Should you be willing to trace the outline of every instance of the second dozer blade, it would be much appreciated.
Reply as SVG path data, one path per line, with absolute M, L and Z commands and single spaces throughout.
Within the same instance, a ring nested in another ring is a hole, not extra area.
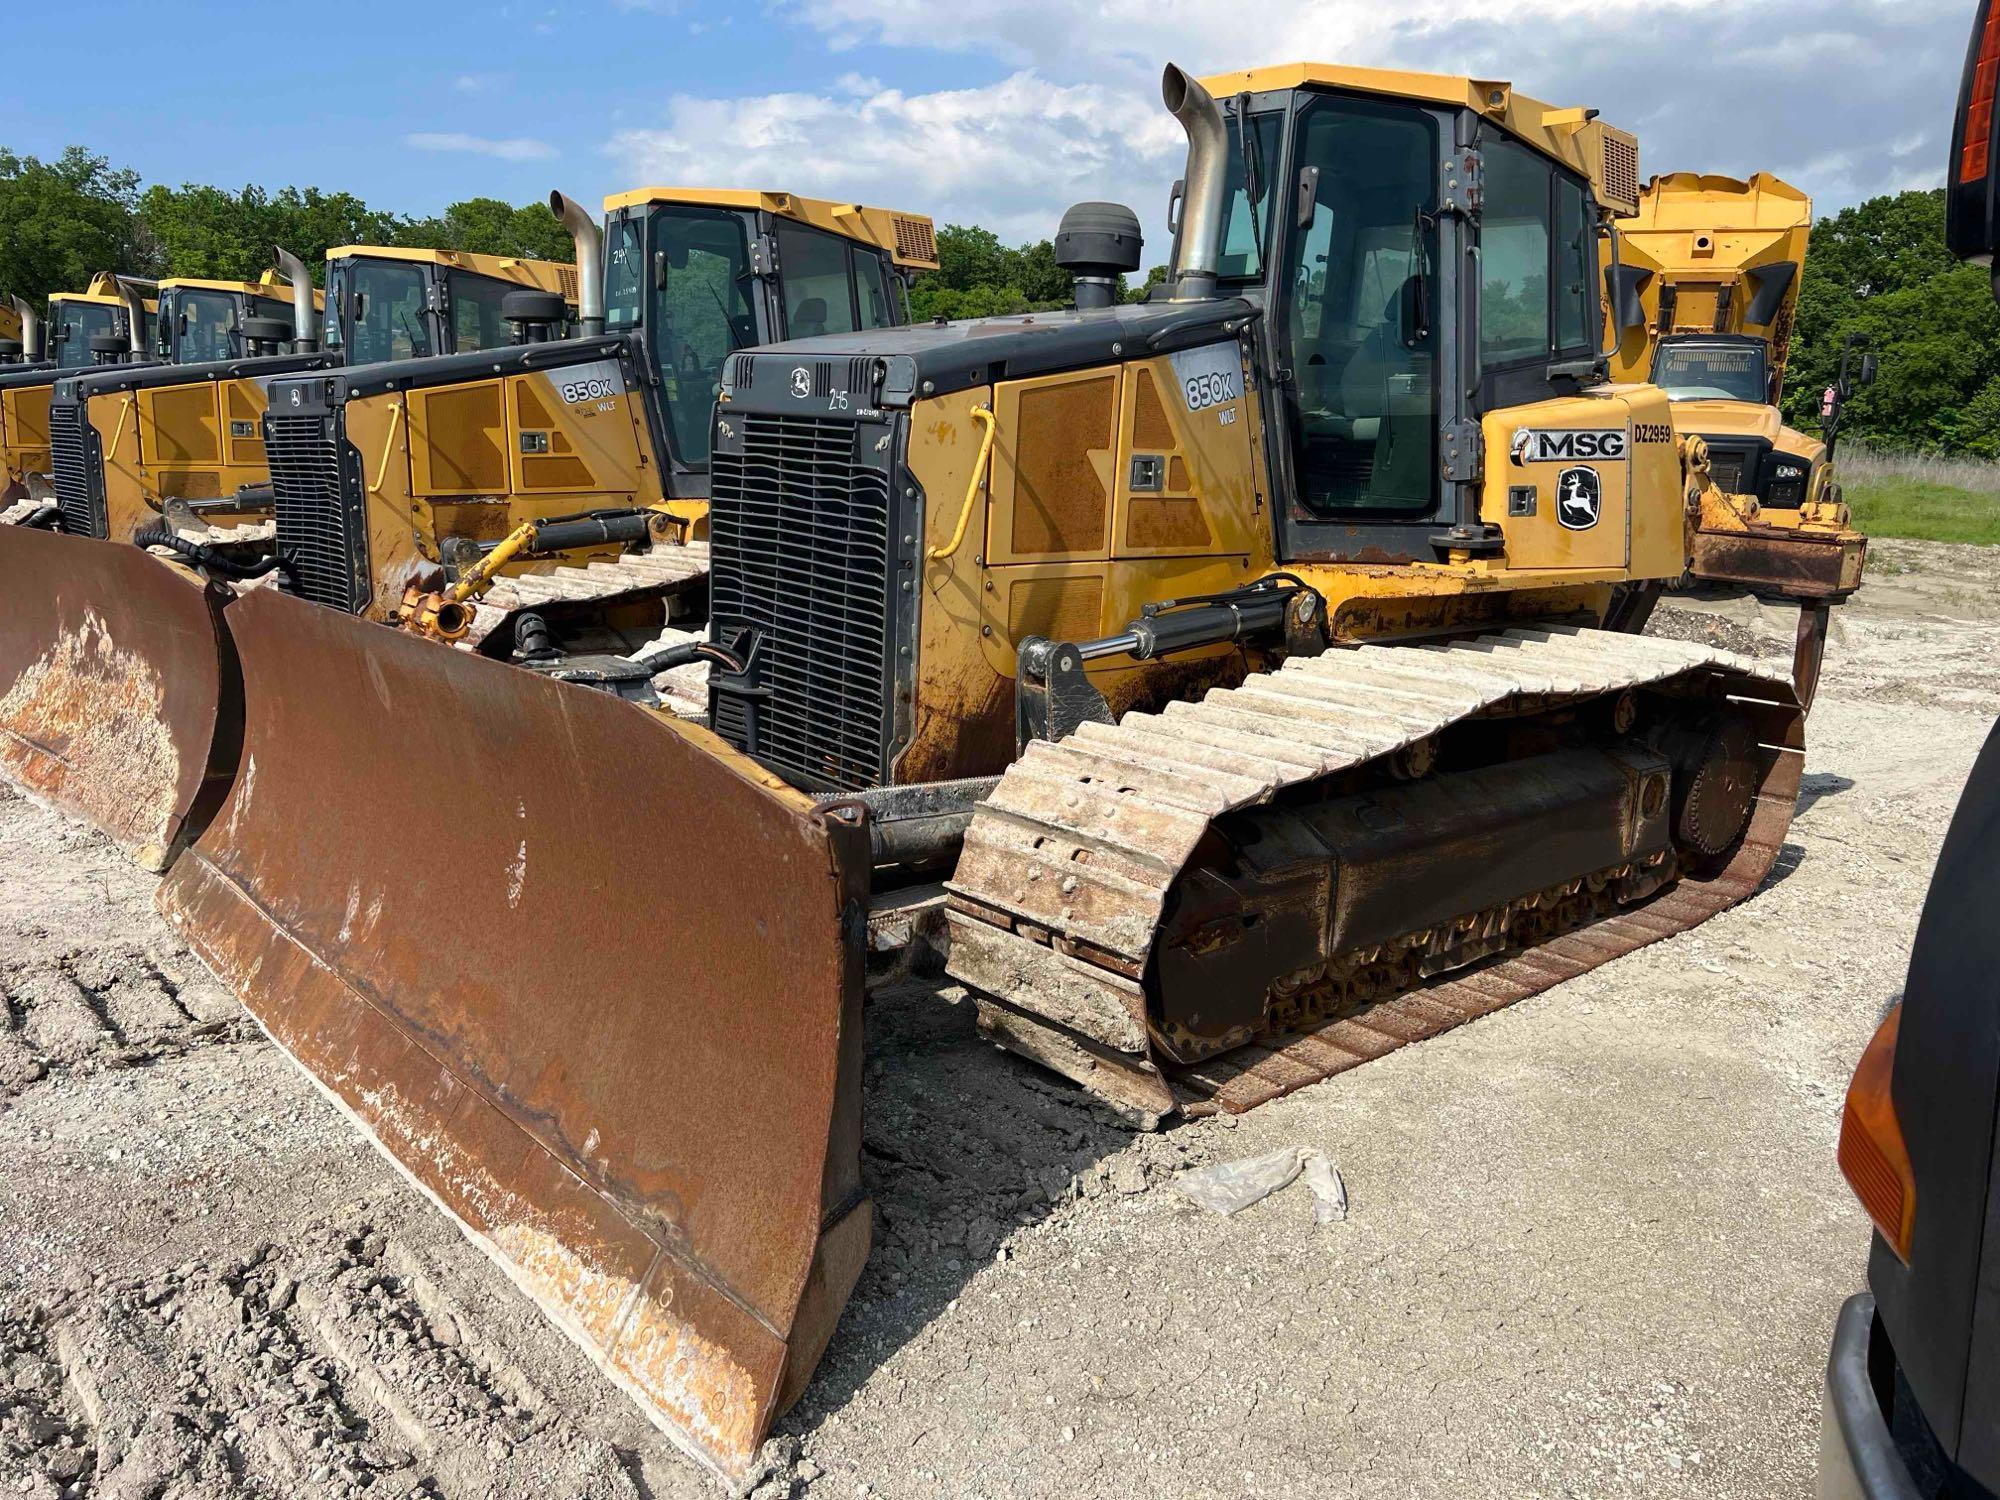
M 868 840 L 857 810 L 816 808 L 712 736 L 615 699 L 263 590 L 228 611 L 245 683 L 243 766 L 224 806 L 160 888 L 160 907 L 270 1033 L 363 1130 L 686 1448 L 730 1479 L 744 1475 L 771 1420 L 803 1389 L 867 1255 L 871 1214 L 859 1181 L 860 1009 Z
M 152 870 L 164 869 L 228 784 L 236 756 L 236 684 L 220 616 L 230 595 L 125 544 L 6 525 L 0 535 L 0 769 L 34 796 L 96 825 Z

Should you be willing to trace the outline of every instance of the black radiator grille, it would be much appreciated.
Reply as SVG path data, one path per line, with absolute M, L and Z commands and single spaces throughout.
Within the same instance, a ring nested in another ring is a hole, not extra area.
M 711 608 L 716 641 L 745 626 L 759 632 L 759 664 L 754 736 L 743 699 L 717 693 L 716 731 L 795 783 L 814 790 L 853 790 L 886 780 L 891 584 L 891 492 L 888 472 L 859 461 L 854 422 L 738 412 L 743 452 L 712 457 Z
M 278 554 L 290 560 L 293 568 L 292 591 L 306 600 L 356 614 L 368 600 L 366 540 L 358 505 L 350 507 L 342 490 L 341 447 L 336 420 L 324 413 L 267 415 L 265 434 L 275 513 Z
M 66 534 L 103 538 L 108 535 L 108 520 L 101 492 L 93 482 L 93 466 L 90 461 L 90 435 L 85 418 L 85 407 L 80 401 L 51 401 L 49 410 L 52 480 L 61 514 L 62 529 Z
M 1747 456 L 1743 451 L 1727 451 L 1710 448 L 1710 478 L 1717 488 L 1727 493 L 1738 494 L 1747 493 L 1745 487 Z

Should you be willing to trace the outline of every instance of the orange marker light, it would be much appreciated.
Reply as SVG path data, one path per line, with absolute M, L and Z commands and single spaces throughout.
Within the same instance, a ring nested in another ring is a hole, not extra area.
M 1990 145 L 1997 86 L 2000 86 L 2000 4 L 1989 11 L 1982 33 L 1966 113 L 1957 180 L 1961 184 L 1985 180 L 1988 174 Z
M 1905 1264 L 1909 1262 L 1915 1211 L 1915 1182 L 1908 1154 L 1889 1090 L 1902 1006 L 1896 1005 L 1862 1054 L 1852 1079 L 1844 1107 L 1837 1154 L 1840 1169 L 1883 1239 Z

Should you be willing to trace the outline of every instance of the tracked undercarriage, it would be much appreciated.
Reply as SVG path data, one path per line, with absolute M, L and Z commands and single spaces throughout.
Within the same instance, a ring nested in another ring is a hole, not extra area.
M 499 577 L 479 600 L 461 644 L 475 650 L 498 630 L 525 612 L 548 613 L 558 620 L 565 605 L 588 604 L 596 612 L 657 600 L 669 621 L 688 617 L 702 607 L 710 566 L 709 548 L 705 542 L 656 545 L 647 551 L 594 560 L 584 566 L 559 565 L 544 571 Z
M 1800 772 L 1802 715 L 1789 683 L 1738 657 L 1688 644 L 1588 630 L 1526 630 L 1428 646 L 1367 646 L 1296 660 L 1233 688 L 1031 746 L 974 815 L 950 890 L 951 974 L 980 990 L 980 1026 L 999 1043 L 1067 1074 L 1124 1113 L 1149 1124 L 1172 1112 L 1240 1111 L 1497 1008 L 1704 919 L 1746 897 L 1769 870 L 1790 817 Z

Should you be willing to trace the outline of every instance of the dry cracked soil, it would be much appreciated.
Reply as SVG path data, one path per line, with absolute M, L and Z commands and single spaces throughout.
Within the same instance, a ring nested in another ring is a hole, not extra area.
M 1137 1136 L 976 1036 L 964 997 L 943 983 L 903 979 L 876 989 L 868 1011 L 865 1169 L 878 1211 L 875 1253 L 817 1377 L 765 1450 L 758 1496 L 1804 1496 L 1810 1493 L 1822 1362 L 1835 1308 L 1861 1282 L 1868 1231 L 1832 1162 L 1841 1093 L 1860 1048 L 1898 992 L 1930 868 L 1961 782 L 2000 705 L 2000 550 L 1878 542 L 1868 588 L 1838 619 L 1810 740 L 1801 811 L 1777 870 L 1743 907 L 1488 1018 L 1251 1113 Z M 715 1489 L 336 1115 L 153 914 L 153 883 L 97 837 L 15 796 L 0 797 L 0 1495 L 175 1500 L 214 1496 L 705 1496 Z M 1317 1148 L 1337 1163 L 1352 1200 L 1348 1220 L 1319 1227 L 1303 1183 L 1224 1220 L 1172 1190 L 1177 1171 L 1288 1146 Z M 1791 620 L 1748 600 L 1676 599 L 1652 627 L 1784 660 Z

